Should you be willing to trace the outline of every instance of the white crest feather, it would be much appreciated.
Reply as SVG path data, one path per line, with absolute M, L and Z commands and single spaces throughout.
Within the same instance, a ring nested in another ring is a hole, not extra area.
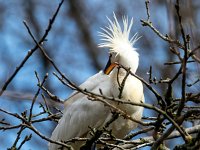
M 100 47 L 105 47 L 110 48 L 110 53 L 114 52 L 118 54 L 123 53 L 123 51 L 133 50 L 137 50 L 134 48 L 133 47 L 134 43 L 140 38 L 137 33 L 132 37 L 129 40 L 129 36 L 133 23 L 133 19 L 132 17 L 130 22 L 129 24 L 128 17 L 122 17 L 123 25 L 123 31 L 116 17 L 115 13 L 113 13 L 114 21 L 112 21 L 107 17 L 109 24 L 107 27 L 104 28 L 100 28 L 104 31 L 103 32 L 99 32 L 99 36 L 101 36 L 103 42 L 98 45 Z

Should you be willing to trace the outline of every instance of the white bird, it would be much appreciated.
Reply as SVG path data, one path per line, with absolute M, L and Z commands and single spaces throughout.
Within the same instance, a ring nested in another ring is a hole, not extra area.
M 101 29 L 104 31 L 100 33 L 101 38 L 102 36 L 103 43 L 99 44 L 99 47 L 109 48 L 109 52 L 111 56 L 105 70 L 98 73 L 91 77 L 83 83 L 80 87 L 94 93 L 100 93 L 100 88 L 104 96 L 106 96 L 118 98 L 120 92 L 119 87 L 119 83 L 122 83 L 127 72 L 123 69 L 119 69 L 116 67 L 116 63 L 120 64 L 126 67 L 130 68 L 131 72 L 135 73 L 138 67 L 139 63 L 139 55 L 133 45 L 136 41 L 138 39 L 136 33 L 130 40 L 129 37 L 130 31 L 133 24 L 133 20 L 132 18 L 129 25 L 128 19 L 123 18 L 123 31 L 120 26 L 116 17 L 114 13 L 114 19 L 113 23 L 108 17 L 109 22 L 109 26 Z M 101 102 L 88 100 L 87 96 L 81 93 L 74 92 L 68 99 L 65 103 L 65 107 L 63 115 L 58 124 L 52 134 L 51 139 L 57 141 L 65 141 L 77 137 L 89 137 L 90 128 L 95 128 L 97 129 L 103 127 L 107 121 L 111 119 L 112 117 L 111 109 L 107 106 L 106 106 Z M 129 75 L 126 80 L 121 97 L 126 100 L 138 103 L 143 103 L 144 101 L 143 86 L 140 80 L 139 80 L 133 76 Z M 126 135 L 132 130 L 137 127 L 137 123 L 136 123 L 121 116 L 110 125 L 109 128 L 112 129 L 112 134 L 118 138 L 122 138 Z M 116 103 L 111 104 L 125 112 L 132 117 L 136 119 L 140 120 L 143 112 L 143 108 L 142 107 Z M 74 149 L 77 150 L 81 147 L 81 142 L 76 142 L 74 143 L 66 143 L 71 144 Z M 49 150 L 57 150 L 60 146 L 55 144 L 49 143 Z

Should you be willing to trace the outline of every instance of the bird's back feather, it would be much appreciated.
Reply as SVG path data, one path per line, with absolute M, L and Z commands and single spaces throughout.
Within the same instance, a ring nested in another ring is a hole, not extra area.
M 75 137 L 83 137 L 83 135 L 88 135 L 86 134 L 90 131 L 89 127 L 94 128 L 98 128 L 104 125 L 104 123 L 106 119 L 109 115 L 110 111 L 109 107 L 105 107 L 103 103 L 96 101 L 94 101 L 88 100 L 87 96 L 82 94 L 83 93 L 78 93 L 73 96 L 70 97 L 70 102 L 66 101 L 64 113 L 57 126 L 53 132 L 51 138 L 53 140 L 59 141 L 63 141 L 68 140 Z M 105 75 L 101 72 L 90 78 L 81 86 L 86 88 L 90 91 L 99 94 L 101 89 L 104 95 L 111 96 L 110 91 L 110 78 L 106 75 Z M 50 150 L 54 150 L 58 149 L 59 146 L 55 144 L 50 143 L 49 148 Z M 76 149 L 77 149 L 81 146 L 79 142 L 72 145 Z M 94 84 L 94 83 L 98 83 L 99 84 Z

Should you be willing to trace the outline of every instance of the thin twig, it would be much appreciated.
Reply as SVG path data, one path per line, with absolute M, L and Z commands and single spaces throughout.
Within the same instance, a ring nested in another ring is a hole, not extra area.
M 39 87 L 33 99 L 31 104 L 29 117 L 29 121 L 31 121 L 33 108 L 35 102 L 39 94 L 40 90 L 40 89 Z M 40 82 L 37 72 L 35 71 L 36 78 L 38 79 L 38 84 L 39 84 L 43 85 L 45 82 L 48 76 L 48 74 L 45 75 L 42 82 L 40 84 Z
M 143 26 L 147 26 L 151 28 L 154 32 L 155 33 L 162 39 L 165 41 L 167 41 L 167 42 L 176 44 L 179 48 L 183 49 L 184 48 L 182 44 L 177 40 L 173 40 L 172 38 L 167 35 L 168 36 L 165 36 L 158 31 L 153 25 L 152 23 L 147 21 L 141 20 L 139 21 L 141 21 Z
M 144 85 L 145 83 L 145 85 L 156 97 L 159 103 L 163 104 L 161 105 L 166 105 L 165 102 L 158 92 L 147 82 L 142 78 L 138 76 L 130 71 L 130 75 L 134 76 L 135 77 L 140 80 Z M 119 66 L 127 71 L 129 70 L 129 69 L 119 64 Z
M 180 29 L 181 31 L 182 37 L 184 44 L 184 48 L 183 46 L 184 52 L 184 58 L 182 64 L 182 99 L 181 99 L 179 107 L 177 112 L 177 116 L 179 116 L 184 106 L 186 99 L 186 88 L 185 90 L 186 84 L 186 68 L 188 56 L 187 51 L 188 53 L 187 44 L 185 33 L 182 25 L 182 18 L 180 14 L 179 0 L 177 0 L 177 4 L 175 6 L 179 22 Z
M 149 104 L 143 103 L 137 103 L 131 102 L 127 100 L 122 100 L 117 98 L 109 97 L 99 94 L 87 91 L 73 85 L 76 90 L 86 95 L 89 95 L 87 96 L 94 98 L 92 97 L 96 96 L 95 99 L 96 100 L 102 100 L 103 103 L 106 100 L 104 99 L 124 104 L 128 104 L 136 106 L 140 106 L 146 108 L 154 110 L 159 113 L 160 113 L 164 116 L 171 122 L 175 125 L 178 131 L 183 132 L 181 128 L 177 124 L 166 112 L 160 109 L 159 108 Z M 143 79 L 137 76 L 131 72 L 130 73 L 130 74 L 138 78 L 139 79 L 143 80 L 148 86 L 150 86 L 151 89 L 152 87 Z M 58 77 L 59 79 L 64 85 L 68 86 L 68 84 L 63 81 L 64 80 L 60 78 L 60 77 L 56 75 L 57 79 Z M 126 68 L 122 66 L 122 67 L 126 69 Z
M 18 148 L 18 150 L 20 150 L 25 143 L 30 140 L 31 140 L 32 136 L 32 134 L 25 136 L 24 140 L 22 141 Z
M 46 93 L 53 101 L 61 103 L 65 100 L 62 100 L 57 96 L 53 94 L 42 85 L 40 84 L 37 85 L 42 89 L 42 90 L 46 92 Z
M 180 61 L 176 62 L 167 62 L 163 64 L 165 65 L 170 65 L 181 64 L 183 62 L 178 62 Z M 187 61 L 187 63 L 192 63 L 196 61 L 194 61 Z
M 149 6 L 150 1 L 148 0 L 146 0 L 145 3 L 147 15 L 147 21 L 149 22 L 150 21 L 150 17 Z
M 16 75 L 24 65 L 27 61 L 38 48 L 38 45 L 35 45 L 35 47 L 28 51 L 27 55 L 25 57 L 19 65 L 20 66 L 17 66 L 14 72 L 7 80 L 3 86 L 0 92 L 0 97 L 3 93 L 7 88 L 7 87 Z M 52 17 L 49 21 L 49 23 L 42 38 L 40 39 L 38 43 L 41 44 L 44 42 L 50 31 L 54 22 L 61 7 L 64 1 L 65 0 L 61 0 L 61 1 L 58 6 L 55 12 Z
M 35 127 L 31 125 L 23 124 L 23 125 L 31 130 L 35 133 L 40 137 L 43 139 L 44 139 L 49 142 L 52 143 L 60 145 L 70 150 L 73 150 L 72 147 L 62 142 L 52 140 L 48 138 L 39 132 Z
M 130 67 L 127 72 L 126 70 L 126 74 L 121 83 L 122 84 L 118 83 L 119 85 L 119 93 L 118 98 L 120 98 L 121 100 L 122 96 L 124 87 L 126 83 L 126 81 L 130 73 Z M 119 67 L 119 69 L 120 69 L 120 68 Z M 117 78 L 118 78 L 118 77 L 117 76 Z

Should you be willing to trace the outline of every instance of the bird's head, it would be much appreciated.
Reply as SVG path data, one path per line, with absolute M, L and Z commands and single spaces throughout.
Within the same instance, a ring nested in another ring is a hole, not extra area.
M 107 27 L 103 28 L 101 28 L 103 32 L 99 32 L 99 35 L 103 38 L 100 40 L 104 41 L 98 45 L 100 46 L 98 47 L 109 48 L 110 57 L 107 65 L 104 71 L 107 75 L 116 65 L 116 63 L 119 64 L 123 65 L 125 67 L 131 68 L 131 70 L 134 74 L 135 73 L 138 67 L 139 61 L 139 55 L 136 50 L 137 49 L 133 47 L 134 43 L 139 39 L 137 35 L 137 33 L 133 36 L 130 39 L 129 37 L 130 31 L 133 24 L 133 17 L 130 21 L 130 23 L 129 24 L 128 18 L 124 17 L 122 19 L 123 23 L 123 27 L 122 29 L 115 15 L 114 13 L 114 21 L 111 21 L 108 17 L 109 24 Z

